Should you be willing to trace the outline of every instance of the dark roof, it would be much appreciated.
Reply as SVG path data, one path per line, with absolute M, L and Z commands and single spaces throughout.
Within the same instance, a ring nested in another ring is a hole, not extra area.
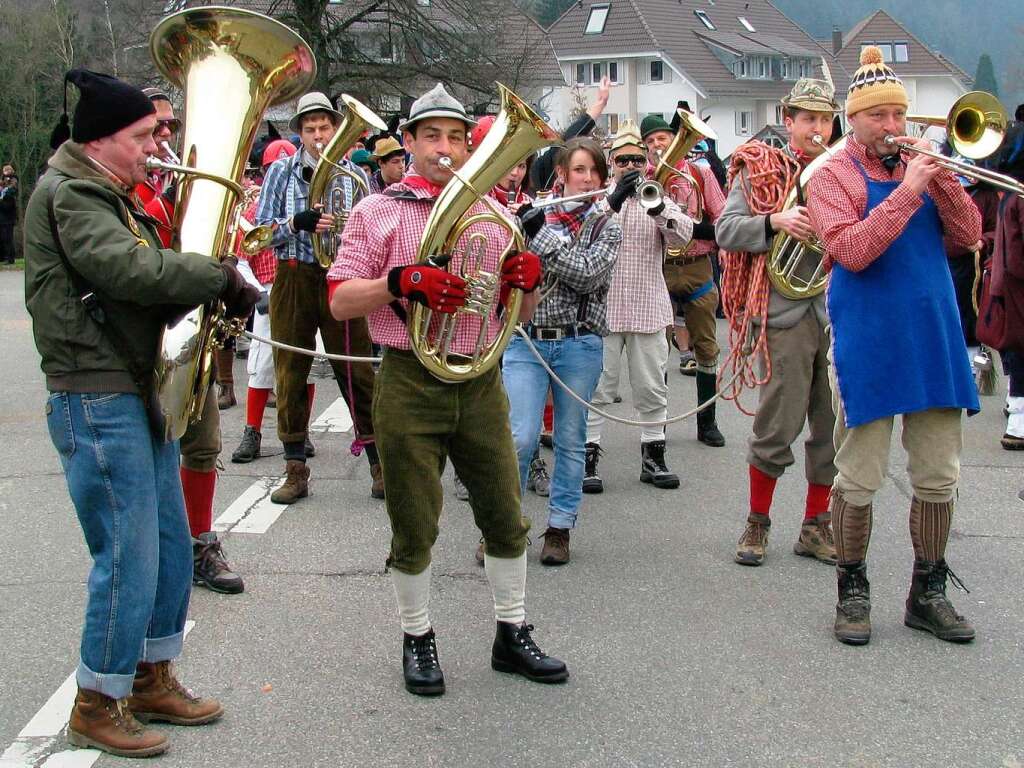
M 712 5 L 704 0 L 607 0 L 609 11 L 603 34 L 584 35 L 591 6 L 604 4 L 605 0 L 578 0 L 549 29 L 552 44 L 559 57 L 594 55 L 609 56 L 633 53 L 662 53 L 704 94 L 717 97 L 735 95 L 778 99 L 792 88 L 792 81 L 737 79 L 721 58 L 733 54 L 757 53 L 818 58 L 831 54 L 768 0 L 718 0 Z M 695 10 L 702 10 L 717 28 L 710 31 L 695 14 Z M 738 20 L 744 16 L 757 31 L 751 33 Z
M 965 84 L 969 84 L 971 79 L 969 75 L 938 52 L 931 50 L 903 25 L 883 10 L 878 10 L 856 24 L 843 38 L 843 47 L 836 59 L 851 73 L 858 67 L 861 45 L 867 42 L 883 42 L 906 41 L 908 45 L 908 62 L 903 63 L 889 62 L 889 66 L 900 76 L 951 75 Z

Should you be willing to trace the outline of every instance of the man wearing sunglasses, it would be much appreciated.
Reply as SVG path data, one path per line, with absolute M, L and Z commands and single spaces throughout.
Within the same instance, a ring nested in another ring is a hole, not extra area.
M 611 404 L 619 389 L 620 362 L 625 351 L 634 406 L 641 421 L 656 422 L 666 419 L 668 389 L 665 375 L 669 352 L 666 329 L 673 325 L 673 312 L 662 269 L 665 248 L 681 248 L 689 242 L 694 223 L 672 200 L 665 198 L 651 206 L 641 204 L 636 193 L 647 163 L 646 149 L 635 122 L 626 120 L 614 138 L 610 154 L 615 186 L 604 202 L 622 229 L 623 236 L 608 295 L 607 320 L 610 332 L 605 338 L 603 370 L 592 400 L 593 405 L 603 408 Z M 665 489 L 679 488 L 679 477 L 668 470 L 665 461 L 665 434 L 663 426 L 642 428 L 640 481 Z M 583 490 L 588 493 L 603 492 L 603 483 L 597 472 L 603 417 L 591 411 L 587 415 L 586 463 Z
M 156 110 L 157 123 L 152 137 L 158 149 L 156 157 L 166 162 L 176 162 L 170 151 L 173 146 L 182 123 L 174 116 L 173 107 L 166 92 L 158 88 L 147 88 L 142 91 L 149 97 Z M 170 174 L 159 171 L 155 171 L 147 175 L 147 180 L 135 188 L 143 206 L 148 206 L 153 199 L 161 196 L 168 190 L 173 180 Z

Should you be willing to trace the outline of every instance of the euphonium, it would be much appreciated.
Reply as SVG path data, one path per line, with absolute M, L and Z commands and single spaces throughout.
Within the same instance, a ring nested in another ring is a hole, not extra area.
M 820 242 L 816 236 L 805 242 L 798 240 L 781 230 L 773 238 L 766 262 L 769 279 L 779 294 L 788 299 L 795 300 L 813 297 L 824 291 L 829 277 L 823 267 L 823 250 Z M 787 196 L 782 210 L 788 210 L 798 205 L 806 205 L 807 189 L 812 175 L 845 145 L 847 138 L 843 137 L 831 147 L 826 147 L 819 136 L 815 136 L 815 143 L 822 145 L 825 151 L 808 164 Z
M 312 233 L 311 238 L 315 259 L 324 269 L 330 268 L 336 256 L 341 235 L 358 187 L 365 194 L 369 190 L 360 175 L 341 165 L 341 160 L 363 132 L 372 127 L 379 131 L 386 130 L 387 126 L 375 113 L 353 97 L 344 94 L 340 97 L 347 107 L 347 112 L 329 143 L 324 147 L 320 147 L 320 156 L 309 183 L 309 206 L 322 205 L 322 212 L 334 215 L 334 223 L 329 231 Z M 352 200 L 346 202 L 342 180 L 346 176 L 352 183 Z
M 176 250 L 206 254 L 217 260 L 229 251 L 236 209 L 242 195 L 239 183 L 262 115 L 269 106 L 295 98 L 312 83 L 316 67 L 310 47 L 291 29 L 263 15 L 234 8 L 202 7 L 178 12 L 161 20 L 150 37 L 151 54 L 162 76 L 184 91 L 186 120 L 182 146 L 183 166 L 159 164 L 183 174 L 177 188 L 174 229 Z M 164 334 L 157 369 L 158 392 L 168 440 L 178 439 L 201 414 L 210 379 L 213 352 L 231 330 L 223 318 L 223 306 L 217 301 L 193 311 Z
M 486 271 L 480 261 L 485 243 L 473 242 L 482 235 L 470 233 L 465 239 L 462 256 L 448 263 L 458 262 L 462 278 L 466 280 L 467 303 L 452 314 L 439 314 L 439 319 L 426 307 L 417 303 L 412 304 L 408 325 L 412 348 L 418 359 L 435 377 L 447 382 L 466 381 L 484 373 L 496 364 L 515 330 L 523 293 L 514 289 L 510 291 L 502 320 L 503 326 L 493 341 L 488 342 L 490 318 L 499 299 L 501 262 L 513 251 L 522 249 L 524 242 L 518 224 L 502 214 L 487 194 L 509 171 L 535 151 L 560 141 L 559 135 L 513 92 L 499 83 L 501 109 L 484 140 L 443 189 L 430 214 L 419 245 L 417 260 L 420 264 L 454 253 L 465 232 L 473 225 L 485 222 L 498 224 L 509 232 L 510 238 L 493 273 Z M 450 349 L 460 322 L 476 323 L 477 346 L 473 354 L 458 362 L 452 361 Z M 492 211 L 465 215 L 479 199 L 491 205 Z
M 687 204 L 688 198 L 693 197 L 695 204 L 695 223 L 699 223 L 702 219 L 704 203 L 699 184 L 690 174 L 680 170 L 676 166 L 700 141 L 706 138 L 717 140 L 717 135 L 708 125 L 686 110 L 679 108 L 677 112 L 681 121 L 679 130 L 668 148 L 660 154 L 652 181 L 657 183 L 668 196 L 682 206 L 685 213 L 688 209 Z M 670 258 L 675 258 L 685 254 L 689 246 L 679 249 L 669 249 L 665 255 Z M 642 190 L 641 202 L 653 200 L 657 190 Z M 685 196 L 681 195 L 680 190 L 689 189 Z M 650 207 L 655 207 L 660 200 L 656 200 Z

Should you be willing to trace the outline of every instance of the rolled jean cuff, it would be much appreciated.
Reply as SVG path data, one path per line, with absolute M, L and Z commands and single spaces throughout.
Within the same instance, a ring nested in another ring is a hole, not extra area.
M 549 509 L 548 526 L 553 528 L 568 529 L 573 529 L 575 526 L 577 514 L 551 508 Z
M 155 663 L 174 659 L 181 655 L 183 646 L 184 632 L 179 632 L 169 636 L 158 638 L 145 638 L 144 643 L 142 662 Z
M 98 692 L 113 699 L 120 699 L 128 697 L 131 693 L 136 673 L 126 674 L 105 674 L 97 673 L 86 666 L 84 662 L 80 662 L 76 674 L 76 678 L 79 688 Z

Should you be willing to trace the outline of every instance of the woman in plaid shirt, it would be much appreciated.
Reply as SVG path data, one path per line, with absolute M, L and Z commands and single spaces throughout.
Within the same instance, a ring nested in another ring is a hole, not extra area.
M 550 368 L 580 396 L 589 402 L 602 372 L 603 336 L 607 335 L 607 294 L 622 237 L 621 228 L 591 200 L 553 206 L 546 211 L 523 206 L 519 210 L 531 250 L 541 258 L 545 281 L 533 320 L 524 327 Z M 569 532 L 575 525 L 582 494 L 586 431 L 586 410 L 552 381 L 521 337 L 514 337 L 504 354 L 503 377 L 510 404 L 510 417 L 519 463 L 521 483 L 525 486 L 539 437 L 543 408 L 549 384 L 553 392 L 555 461 L 549 496 L 549 516 L 541 562 L 550 566 L 569 562 Z M 558 185 L 566 196 L 602 189 L 607 181 L 607 164 L 600 146 L 590 138 L 578 138 L 569 140 L 557 159 Z

